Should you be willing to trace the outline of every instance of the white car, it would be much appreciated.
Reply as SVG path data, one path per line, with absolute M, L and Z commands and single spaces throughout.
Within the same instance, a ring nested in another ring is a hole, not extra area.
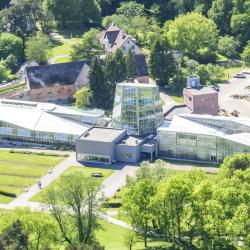
M 241 73 L 240 73 L 233 74 L 233 77 L 236 78 L 245 78 L 247 77 L 243 74 Z

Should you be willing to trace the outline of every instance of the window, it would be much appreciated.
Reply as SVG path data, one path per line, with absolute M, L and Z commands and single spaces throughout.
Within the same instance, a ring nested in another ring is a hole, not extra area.
M 48 93 L 47 91 L 47 94 L 51 94 L 53 93 L 49 91 Z
M 190 100 L 188 101 L 192 101 L 192 98 L 191 97 L 187 98 Z
M 132 153 L 128 152 L 124 152 L 126 153 L 122 153 L 122 157 L 127 159 L 131 159 L 132 157 Z

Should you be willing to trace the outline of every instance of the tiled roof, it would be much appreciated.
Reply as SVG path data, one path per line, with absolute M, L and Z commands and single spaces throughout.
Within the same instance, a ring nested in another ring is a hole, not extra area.
M 47 87 L 52 87 L 58 85 L 71 85 L 75 84 L 85 64 L 89 66 L 91 65 L 91 60 L 86 60 L 84 61 L 72 62 L 56 64 L 52 64 L 36 66 L 26 68 L 26 76 L 30 89 L 35 89 Z M 135 55 L 136 69 L 137 73 L 137 77 L 148 76 L 148 69 L 144 55 Z
M 29 67 L 26 68 L 26 75 L 29 85 L 30 89 L 34 89 L 46 87 L 49 87 L 57 85 L 70 85 L 75 84 L 76 81 L 85 63 L 89 65 L 91 64 L 91 60 L 84 60 L 86 61 L 71 62 L 67 63 L 53 64 L 44 65 Z

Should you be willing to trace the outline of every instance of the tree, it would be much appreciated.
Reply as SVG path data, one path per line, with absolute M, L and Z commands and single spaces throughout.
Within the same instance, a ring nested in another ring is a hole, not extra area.
M 239 41 L 233 37 L 231 36 L 223 36 L 225 37 L 220 37 L 218 44 L 218 52 L 223 55 L 227 57 L 232 58 L 236 56 L 237 54 L 237 50 L 239 46 Z
M 216 24 L 211 20 L 198 13 L 192 12 L 185 15 L 181 15 L 177 17 L 172 21 L 166 23 L 164 29 L 170 43 L 173 48 L 179 50 L 183 51 L 189 56 L 194 59 L 199 61 L 199 55 L 203 49 L 207 49 L 207 55 L 211 55 L 216 51 L 217 47 L 218 36 L 218 32 Z
M 50 24 L 49 17 L 43 9 L 43 5 L 42 0 L 19 0 L 15 5 L 11 7 L 0 12 L 0 32 L 7 32 L 12 33 L 22 38 L 24 44 L 27 38 L 34 30 L 38 30 L 38 27 L 43 29 L 44 31 L 45 27 L 43 26 L 47 26 Z
M 224 175 L 229 176 L 229 177 L 233 175 L 234 171 L 239 170 L 243 170 L 243 171 L 250 167 L 250 159 L 249 155 L 245 154 L 237 154 L 231 157 L 226 157 L 224 160 L 222 165 L 221 166 L 221 170 L 223 171 Z
M 127 231 L 125 235 L 124 236 L 124 243 L 125 247 L 129 250 L 132 250 L 132 248 L 136 243 L 137 240 L 136 237 L 135 233 L 132 231 Z
M 10 71 L 14 73 L 18 68 L 18 64 L 19 66 L 18 60 L 16 58 L 13 54 L 10 54 L 3 62 L 4 66 L 9 69 L 10 69 Z
M 150 73 L 152 77 L 156 80 L 158 85 L 168 85 L 171 78 L 174 76 L 177 71 L 177 63 L 173 55 L 173 53 L 169 43 L 167 39 L 163 38 L 158 38 L 155 42 L 152 47 L 150 55 L 149 64 Z
M 91 98 L 91 93 L 89 89 L 90 88 L 84 87 L 82 88 L 76 92 L 75 96 L 74 96 L 76 100 L 75 106 L 78 108 L 85 108 L 89 107 Z
M 221 33 L 224 34 L 229 34 L 230 32 L 230 24 L 233 6 L 233 1 L 231 0 L 214 0 L 211 8 L 208 12 L 208 14 L 209 18 L 213 20 L 217 25 L 219 28 Z
M 97 182 L 90 177 L 86 177 L 80 172 L 76 172 L 62 177 L 61 185 L 58 186 L 47 191 L 45 199 L 49 206 L 51 214 L 55 219 L 60 229 L 61 234 L 68 246 L 74 249 L 80 245 L 87 246 L 95 243 L 95 232 L 99 225 L 97 219 L 98 213 L 102 202 L 97 198 L 98 186 Z
M 220 66 L 211 64 L 203 65 L 205 64 L 201 64 L 199 65 L 198 65 L 195 72 L 200 78 L 202 84 L 207 85 L 212 84 L 216 84 L 222 80 L 225 74 L 224 68 Z
M 92 23 L 100 24 L 101 20 L 100 10 L 98 5 L 97 5 L 96 1 L 92 0 L 77 0 L 73 1 L 63 0 L 46 0 L 45 3 L 47 9 L 50 10 L 54 18 L 58 25 L 64 28 L 66 27 L 79 26 L 83 24 L 84 25 Z
M 4 80 L 7 80 L 10 73 L 5 66 L 1 63 L 0 64 L 0 82 Z
M 241 55 L 243 62 L 244 60 L 245 65 L 249 66 L 250 64 L 250 41 L 247 42 L 249 43 L 245 46 L 243 51 Z
M 52 246 L 56 244 L 60 240 L 58 237 L 60 233 L 56 223 L 53 218 L 50 217 L 52 216 L 45 215 L 41 216 L 41 214 L 33 213 L 30 211 L 25 211 L 22 215 L 22 219 L 21 219 L 25 229 L 25 231 L 29 232 L 29 239 L 30 237 L 29 245 L 29 249 L 50 249 L 50 246 Z
M 82 40 L 81 40 L 80 44 L 76 44 L 72 46 L 71 55 L 72 60 L 76 60 L 74 61 L 81 60 L 91 59 L 94 58 L 95 56 L 99 56 L 104 53 L 104 51 L 98 39 L 98 35 L 100 34 L 99 30 L 95 29 L 92 28 L 82 36 Z
M 126 80 L 127 75 L 126 68 L 126 63 L 125 58 L 122 51 L 120 49 L 116 50 L 115 54 L 111 54 L 111 53 L 106 57 L 104 66 L 105 78 L 108 86 L 109 92 L 109 108 L 111 108 L 113 104 L 116 86 L 117 83 L 120 83 Z
M 100 62 L 97 58 L 94 58 L 94 59 L 91 65 L 88 77 L 89 79 L 89 86 L 91 93 L 91 103 L 93 107 L 102 109 L 107 107 L 107 102 L 109 102 L 109 93 L 106 82 L 105 77 L 102 66 Z M 105 98 L 103 98 L 103 95 L 105 95 Z
M 140 43 L 145 44 L 149 44 L 150 37 L 159 35 L 160 31 L 160 28 L 157 22 L 154 18 L 150 18 L 145 14 L 146 12 L 144 5 L 137 3 L 134 1 L 128 1 L 130 2 L 125 2 L 121 4 L 120 8 L 117 9 L 116 14 L 110 16 L 106 16 L 103 20 L 103 26 L 107 28 L 111 23 L 111 22 L 115 22 L 117 26 L 118 26 L 126 32 L 136 38 Z
M 169 239 L 170 241 L 174 241 L 178 240 L 180 243 L 183 235 L 181 225 L 184 218 L 185 210 L 188 206 L 191 200 L 192 185 L 190 181 L 186 178 L 181 177 L 177 176 L 173 176 L 169 179 L 161 182 L 157 190 L 156 195 L 154 199 L 153 206 L 155 209 L 155 216 L 160 228 L 165 235 L 166 239 Z
M 23 57 L 23 45 L 22 40 L 21 38 L 9 33 L 2 33 L 0 36 L 0 58 L 4 60 L 10 55 L 12 54 L 17 60 L 21 60 Z
M 27 59 L 31 62 L 34 61 L 38 63 L 39 64 L 46 63 L 48 59 L 48 51 L 50 47 L 50 42 L 49 38 L 46 35 L 38 34 L 36 36 L 29 38 L 29 39 L 26 44 L 25 54 Z
M 124 211 L 130 219 L 132 226 L 136 229 L 138 233 L 142 235 L 144 240 L 144 246 L 147 247 L 148 232 L 150 223 L 152 219 L 152 209 L 151 200 L 155 193 L 155 184 L 149 179 L 145 179 L 135 183 L 135 184 L 128 189 L 124 197 L 127 197 L 123 201 L 122 206 Z
M 126 66 L 127 78 L 130 82 L 131 81 L 135 79 L 137 74 L 136 69 L 136 64 L 134 55 L 130 49 L 128 54 L 125 58 L 126 62 Z
M 4 247 L 4 248 L 14 250 L 24 250 L 28 248 L 28 236 L 26 232 L 25 232 L 22 224 L 20 220 L 16 220 L 15 222 L 6 228 L 5 228 L 0 237 L 3 243 Z

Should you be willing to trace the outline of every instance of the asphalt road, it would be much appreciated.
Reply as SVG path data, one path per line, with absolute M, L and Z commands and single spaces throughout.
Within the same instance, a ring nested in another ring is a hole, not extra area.
M 247 78 L 244 79 L 234 78 L 229 81 L 229 83 L 221 84 L 220 83 L 219 100 L 219 104 L 220 108 L 222 108 L 231 113 L 234 110 L 236 110 L 241 113 L 238 115 L 241 117 L 250 117 L 250 101 L 248 101 L 244 99 L 234 99 L 231 95 L 238 94 L 243 92 L 247 92 L 246 87 L 250 86 L 250 75 L 247 75 Z

